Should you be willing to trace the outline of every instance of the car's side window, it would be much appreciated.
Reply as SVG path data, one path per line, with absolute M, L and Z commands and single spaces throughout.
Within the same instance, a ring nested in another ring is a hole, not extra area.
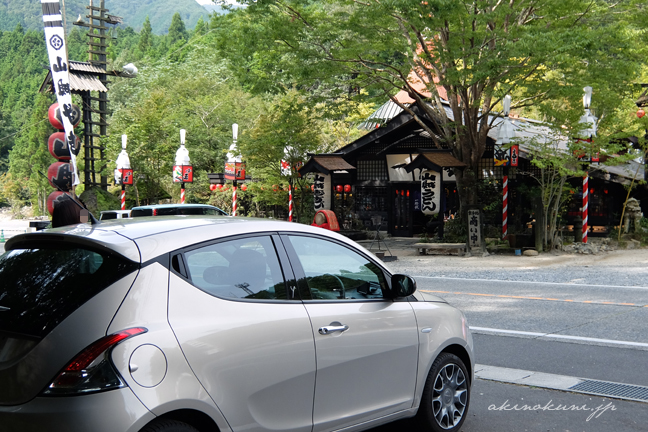
M 350 249 L 339 244 L 323 239 L 305 236 L 287 236 L 294 249 L 306 276 L 306 281 L 311 292 L 312 300 L 382 299 L 387 286 L 384 274 L 378 266 L 366 258 Z
M 238 299 L 284 300 L 288 299 L 284 279 L 272 240 L 267 235 L 226 241 L 213 244 L 186 252 L 185 257 L 189 274 L 193 285 L 210 294 L 220 297 Z

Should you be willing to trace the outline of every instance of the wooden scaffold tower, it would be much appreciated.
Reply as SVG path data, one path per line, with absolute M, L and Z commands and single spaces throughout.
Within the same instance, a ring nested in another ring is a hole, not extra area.
M 98 91 L 96 97 L 91 95 L 91 90 L 83 90 L 79 92 L 82 98 L 83 104 L 85 178 L 84 183 L 85 187 L 100 187 L 105 190 L 108 185 L 106 176 L 102 169 L 103 163 L 106 159 L 105 146 L 101 141 L 101 137 L 106 137 L 108 124 L 106 119 L 110 112 L 108 108 L 108 74 L 106 70 L 107 64 L 106 48 L 108 47 L 107 39 L 110 37 L 108 25 L 114 25 L 122 23 L 122 18 L 107 14 L 104 0 L 100 0 L 98 7 L 90 0 L 86 22 L 81 17 L 73 24 L 87 28 L 89 61 L 95 75 L 105 91 Z

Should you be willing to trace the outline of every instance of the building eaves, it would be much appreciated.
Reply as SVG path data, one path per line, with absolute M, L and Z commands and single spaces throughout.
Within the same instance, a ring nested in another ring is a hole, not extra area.
M 299 170 L 300 174 L 304 175 L 313 172 L 319 172 L 323 174 L 328 174 L 332 172 L 354 170 L 355 168 L 339 156 L 326 156 L 319 155 L 315 156 L 312 156 L 310 160 L 305 163 Z

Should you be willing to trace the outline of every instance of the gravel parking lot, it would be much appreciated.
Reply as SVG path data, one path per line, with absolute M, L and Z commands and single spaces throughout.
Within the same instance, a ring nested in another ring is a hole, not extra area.
M 413 275 L 458 278 L 557 283 L 648 287 L 648 249 L 619 250 L 591 255 L 560 253 L 545 253 L 532 257 L 509 255 L 491 255 L 484 257 L 465 257 L 442 255 L 416 255 L 416 250 L 400 249 L 395 248 L 393 252 L 399 260 L 387 263 L 389 267 L 398 272 Z

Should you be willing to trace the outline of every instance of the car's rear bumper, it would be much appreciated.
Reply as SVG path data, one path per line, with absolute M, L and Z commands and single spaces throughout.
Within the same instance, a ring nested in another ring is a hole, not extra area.
M 25 404 L 12 406 L 0 406 L 0 429 L 4 432 L 27 432 L 31 431 L 66 432 L 132 432 L 137 431 L 155 417 L 151 412 L 146 409 L 129 388 L 123 388 L 99 393 L 69 397 L 38 397 Z

